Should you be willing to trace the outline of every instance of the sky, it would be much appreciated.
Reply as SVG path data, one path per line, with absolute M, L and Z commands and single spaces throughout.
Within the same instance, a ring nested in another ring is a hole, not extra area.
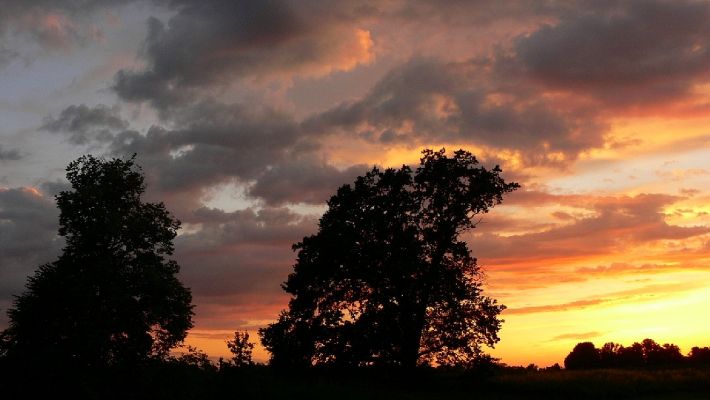
M 485 272 L 485 293 L 506 305 L 500 343 L 490 353 L 511 365 L 560 363 L 578 341 L 631 343 L 646 338 L 678 344 L 683 352 L 710 341 L 710 161 L 710 1 L 432 1 L 414 0 L 348 1 L 28 0 L 1 0 L 0 31 L 0 329 L 8 325 L 4 313 L 36 267 L 56 258 L 62 247 L 53 195 L 66 188 L 65 165 L 83 154 L 111 157 L 136 156 L 148 180 L 147 201 L 162 201 L 183 224 L 175 243 L 180 278 L 193 292 L 196 316 L 186 342 L 216 357 L 229 355 L 224 341 L 236 330 L 252 333 L 274 320 L 289 300 L 280 287 L 296 259 L 290 245 L 317 231 L 317 222 L 334 190 L 372 168 L 418 164 L 421 149 L 470 150 L 487 166 L 501 165 L 503 177 L 522 186 L 487 214 L 465 238 Z M 269 356 L 258 346 L 255 359 L 264 362 Z

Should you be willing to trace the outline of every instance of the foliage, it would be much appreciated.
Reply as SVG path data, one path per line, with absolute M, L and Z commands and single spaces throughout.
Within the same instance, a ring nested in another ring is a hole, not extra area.
M 217 367 L 213 364 L 205 352 L 195 347 L 187 345 L 189 346 L 179 346 L 185 349 L 185 351 L 175 355 L 171 355 L 167 357 L 167 361 L 174 364 L 193 367 L 207 371 L 216 371 Z
M 564 359 L 565 369 L 583 369 L 598 368 L 600 365 L 600 359 L 599 352 L 592 342 L 584 342 L 577 344 L 569 355 Z
M 645 367 L 660 368 L 669 368 L 683 366 L 689 361 L 699 365 L 710 358 L 705 358 L 710 351 L 706 352 L 695 346 L 687 359 L 683 357 L 678 346 L 671 344 L 660 345 L 651 339 L 645 339 L 640 343 L 636 342 L 627 347 L 613 342 L 606 343 L 598 350 L 592 342 L 578 343 L 573 350 L 565 359 L 565 368 L 570 369 L 613 368 L 641 368 Z
M 140 200 L 145 188 L 143 175 L 132 158 L 106 160 L 85 155 L 69 164 L 66 174 L 72 188 L 57 195 L 56 200 L 60 210 L 59 233 L 67 243 L 57 261 L 41 266 L 28 281 L 26 292 L 16 298 L 13 308 L 9 310 L 10 326 L 3 333 L 1 347 L 4 354 L 30 364 L 55 363 L 63 366 L 98 367 L 123 364 L 134 365 L 154 356 L 165 357 L 169 350 L 181 342 L 192 325 L 191 294 L 175 276 L 179 269 L 177 262 L 165 258 L 173 253 L 172 243 L 181 222 L 170 215 L 162 203 L 147 203 Z
M 692 348 L 687 358 L 690 364 L 696 366 L 710 366 L 710 347 L 696 347 L 698 346 Z
M 296 264 L 283 287 L 292 296 L 288 309 L 282 312 L 278 321 L 260 331 L 264 346 L 272 353 L 272 364 L 309 366 L 315 364 L 354 366 L 365 365 L 415 366 L 420 363 L 457 364 L 470 363 L 482 354 L 481 345 L 494 346 L 502 321 L 497 317 L 504 307 L 482 293 L 480 269 L 460 235 L 476 226 L 475 217 L 502 201 L 503 195 L 520 187 L 515 183 L 505 183 L 497 166 L 490 171 L 482 167 L 471 153 L 461 150 L 448 158 L 444 151 L 425 150 L 419 167 L 414 172 L 409 166 L 381 171 L 378 167 L 357 178 L 354 184 L 341 186 L 328 203 L 329 208 L 320 220 L 318 233 L 305 238 L 293 247 L 298 253 Z
M 252 356 L 253 349 L 255 345 L 249 342 L 249 336 L 248 332 L 240 332 L 236 331 L 234 335 L 233 339 L 227 341 L 227 346 L 232 354 L 232 358 L 231 363 L 235 366 L 240 367 L 253 365 Z

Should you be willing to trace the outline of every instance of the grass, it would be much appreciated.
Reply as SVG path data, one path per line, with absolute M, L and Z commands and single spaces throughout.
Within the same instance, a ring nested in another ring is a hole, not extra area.
M 413 375 L 406 375 L 382 372 L 362 372 L 334 374 L 333 372 L 296 375 L 275 375 L 259 373 L 246 379 L 253 384 L 246 391 L 247 397 L 260 398 L 302 398 L 347 400 L 352 399 L 449 399 L 511 400 L 524 399 L 635 399 L 641 400 L 680 399 L 696 400 L 709 398 L 710 380 L 710 370 L 686 369 L 670 370 L 602 370 L 580 371 L 504 371 L 485 378 L 462 372 L 421 371 Z M 239 378 L 235 377 L 233 384 L 247 377 Z M 243 381 L 239 386 L 244 388 L 247 382 Z
M 175 365 L 140 371 L 127 372 L 122 375 L 96 375 L 83 379 L 62 379 L 62 391 L 75 399 L 197 399 L 325 399 L 346 400 L 355 399 L 430 400 L 434 399 L 479 400 L 591 399 L 670 400 L 697 400 L 710 398 L 710 369 L 636 370 L 604 370 L 570 371 L 507 369 L 475 374 L 465 371 L 419 370 L 406 372 L 391 370 L 357 369 L 345 370 L 323 369 L 297 372 L 276 370 L 262 366 L 217 371 L 200 369 L 193 366 Z M 34 388 L 48 394 L 59 393 L 52 387 L 39 384 L 40 376 L 24 376 L 13 382 L 3 382 L 0 374 L 0 396 L 7 399 L 24 398 Z

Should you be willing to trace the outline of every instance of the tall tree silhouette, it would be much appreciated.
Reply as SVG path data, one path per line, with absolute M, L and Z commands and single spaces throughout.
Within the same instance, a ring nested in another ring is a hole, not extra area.
M 448 158 L 444 151 L 425 150 L 419 167 L 414 172 L 409 166 L 381 171 L 376 167 L 350 185 L 341 186 L 328 203 L 329 208 L 320 220 L 318 233 L 293 246 L 298 252 L 297 261 L 283 288 L 292 295 L 288 310 L 282 311 L 278 321 L 259 331 L 264 345 L 271 353 L 273 364 L 309 366 L 313 364 L 414 366 L 419 363 L 466 364 L 481 354 L 482 345 L 493 345 L 499 340 L 497 334 L 502 321 L 498 317 L 504 307 L 491 298 L 482 295 L 480 269 L 460 235 L 476 226 L 475 217 L 502 201 L 502 195 L 518 188 L 519 184 L 503 182 L 498 166 L 491 170 L 481 167 L 471 153 L 461 150 Z
M 63 252 L 56 261 L 41 266 L 28 282 L 26 292 L 16 298 L 13 308 L 8 311 L 10 325 L 2 334 L 0 353 L 24 362 L 79 367 L 98 367 L 122 364 L 133 365 L 153 356 L 164 356 L 173 347 L 183 340 L 192 323 L 191 293 L 176 277 L 179 267 L 175 261 L 165 259 L 174 252 L 172 242 L 181 223 L 170 215 L 162 203 L 145 203 L 140 200 L 145 188 L 143 174 L 134 163 L 134 158 L 105 160 L 84 156 L 69 164 L 66 174 L 72 188 L 57 195 L 56 200 L 60 209 L 59 234 L 67 240 Z

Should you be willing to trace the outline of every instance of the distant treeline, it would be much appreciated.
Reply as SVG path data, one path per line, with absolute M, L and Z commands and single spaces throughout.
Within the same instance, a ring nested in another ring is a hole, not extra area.
M 662 345 L 651 339 L 645 339 L 641 343 L 636 342 L 626 347 L 617 343 L 609 342 L 598 348 L 591 342 L 578 343 L 565 359 L 564 364 L 566 369 L 624 368 L 670 368 L 688 366 L 710 366 L 710 347 L 693 347 L 687 356 L 683 355 L 677 345 L 667 343 Z

